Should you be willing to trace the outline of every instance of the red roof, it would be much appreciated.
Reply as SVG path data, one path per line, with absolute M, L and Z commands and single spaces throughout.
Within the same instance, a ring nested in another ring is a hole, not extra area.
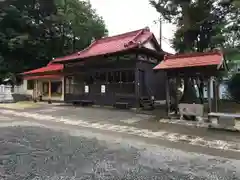
M 59 79 L 63 76 L 59 75 L 42 75 L 40 76 L 25 76 L 24 79 L 28 80 L 32 80 L 39 79 L 37 80 L 42 79 Z
M 71 55 L 54 59 L 53 62 L 60 62 L 77 59 L 82 59 L 84 58 L 96 56 L 120 52 L 137 47 L 145 43 L 151 39 L 151 38 L 155 38 L 153 34 L 153 33 L 150 32 L 149 28 L 145 28 L 143 29 L 142 29 L 126 33 L 110 37 L 106 37 L 95 41 L 90 46 L 83 50 L 75 53 Z
M 40 68 L 29 71 L 22 73 L 24 75 L 34 74 L 41 73 L 56 71 L 60 71 L 63 70 L 63 65 L 61 64 L 53 64 L 50 62 L 47 66 Z
M 173 69 L 191 67 L 210 66 L 216 66 L 218 67 L 222 65 L 224 59 L 223 54 L 219 51 L 213 51 L 215 52 L 196 53 L 183 54 L 171 55 L 165 56 L 164 60 L 154 68 L 155 70 L 162 69 Z

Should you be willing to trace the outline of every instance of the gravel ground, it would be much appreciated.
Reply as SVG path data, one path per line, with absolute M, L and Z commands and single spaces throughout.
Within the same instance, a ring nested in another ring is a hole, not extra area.
M 64 131 L 49 129 L 41 127 L 31 127 L 16 126 L 12 127 L 0 127 L 0 179 L 14 180 L 18 179 L 21 180 L 25 179 L 32 180 L 48 179 L 55 180 L 71 180 L 78 179 L 85 180 L 89 179 L 93 180 L 112 179 L 132 180 L 151 179 L 169 180 L 174 179 L 179 180 L 184 179 L 198 180 L 203 179 L 220 180 L 234 180 L 240 178 L 240 161 L 192 153 L 185 152 L 154 145 L 150 145 L 135 141 L 131 141 L 126 139 L 114 139 L 105 135 L 97 134 L 86 130 L 76 131 Z

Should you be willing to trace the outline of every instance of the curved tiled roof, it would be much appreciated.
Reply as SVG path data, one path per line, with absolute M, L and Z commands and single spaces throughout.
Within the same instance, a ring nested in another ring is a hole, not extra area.
M 53 62 L 62 62 L 77 59 L 82 59 L 90 57 L 109 54 L 113 53 L 120 52 L 137 47 L 143 44 L 152 38 L 156 40 L 152 32 L 150 32 L 149 28 L 146 28 L 142 29 L 114 36 L 109 37 L 105 37 L 95 41 L 90 46 L 83 50 L 72 54 L 70 55 L 53 59 Z

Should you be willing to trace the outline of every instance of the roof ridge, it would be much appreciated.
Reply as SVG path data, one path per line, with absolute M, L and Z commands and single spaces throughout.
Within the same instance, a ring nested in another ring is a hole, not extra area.
M 83 52 L 84 52 L 91 48 L 92 46 L 98 42 L 109 40 L 111 40 L 115 38 L 123 37 L 128 35 L 131 34 L 135 33 L 139 31 L 139 33 L 137 33 L 137 34 L 134 38 L 138 37 L 142 32 L 142 31 L 146 30 L 150 31 L 149 30 L 148 26 L 147 28 L 144 28 L 137 30 L 132 31 L 125 33 L 112 36 L 106 37 L 100 38 L 102 39 L 95 40 L 87 47 L 84 49 L 73 54 L 81 55 L 79 54 Z
M 132 41 L 134 41 L 142 34 L 146 31 L 150 32 L 149 28 L 147 27 L 143 29 L 138 32 L 135 36 L 136 37 L 133 37 Z
M 94 40 L 89 46 L 83 49 L 82 50 L 72 54 L 73 55 L 78 55 L 79 57 L 80 53 L 81 53 L 86 51 L 91 48 L 94 44 L 95 44 L 100 40 Z
M 141 32 L 148 29 L 149 32 L 149 28 L 148 27 L 142 28 L 137 30 L 131 31 L 124 33 L 119 34 L 111 36 L 104 37 L 100 39 L 97 40 L 101 42 L 102 41 L 106 41 L 116 39 L 116 38 L 128 36 L 128 35 L 138 33 L 136 34 L 141 34 Z
M 216 54 L 223 55 L 221 51 L 219 50 L 213 50 L 215 51 L 201 52 L 194 52 L 181 54 L 167 55 L 163 58 L 166 59 L 164 60 L 169 59 L 182 58 L 187 57 L 185 58 L 189 57 L 202 56 L 203 56 Z

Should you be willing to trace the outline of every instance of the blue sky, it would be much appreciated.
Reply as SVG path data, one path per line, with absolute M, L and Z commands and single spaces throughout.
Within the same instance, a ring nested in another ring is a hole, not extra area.
M 97 12 L 101 16 L 102 16 L 106 24 L 109 31 L 109 35 L 114 35 L 142 28 L 148 26 L 155 35 L 158 40 L 159 38 L 159 24 L 155 24 L 154 21 L 158 19 L 159 15 L 153 7 L 149 4 L 149 0 L 90 0 L 93 7 Z M 170 24 L 164 23 L 163 26 L 163 34 L 164 40 L 162 41 L 163 45 L 163 50 L 170 52 L 174 52 L 170 46 L 170 42 L 167 40 L 172 38 L 175 28 L 176 27 Z

